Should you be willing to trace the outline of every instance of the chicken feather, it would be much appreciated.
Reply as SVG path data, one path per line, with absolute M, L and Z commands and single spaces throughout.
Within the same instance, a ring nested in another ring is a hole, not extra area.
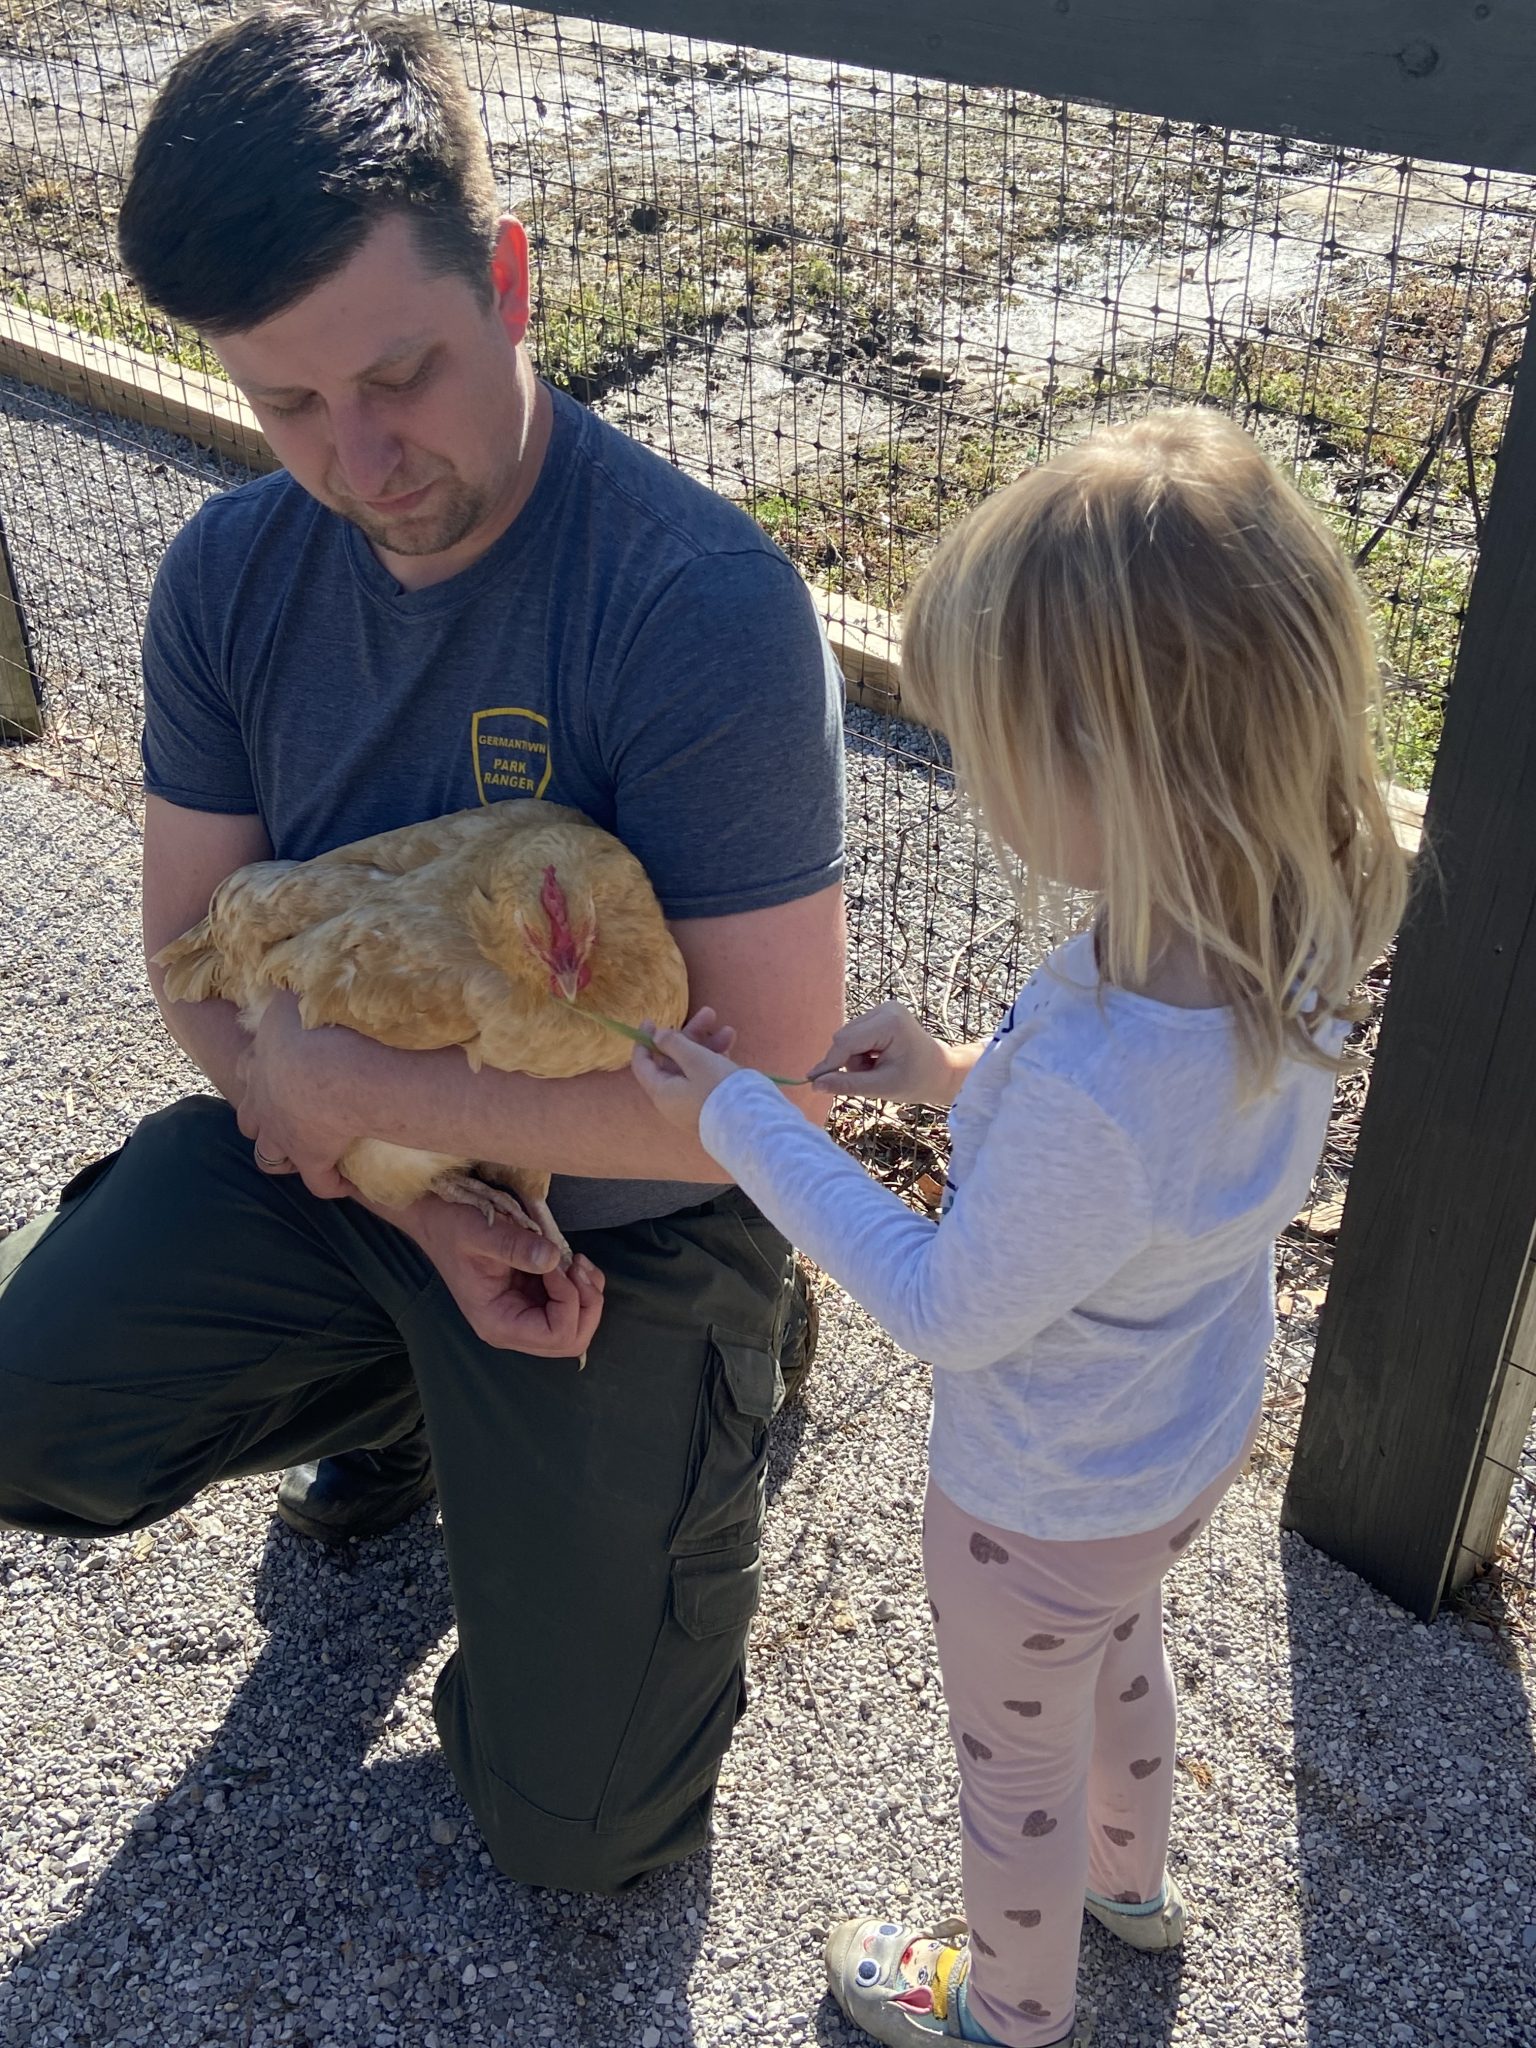
M 624 1023 L 680 1024 L 688 1012 L 686 970 L 643 869 L 620 842 L 574 809 L 534 799 L 468 810 L 371 836 L 303 862 L 265 861 L 240 869 L 218 886 L 205 919 L 155 955 L 173 1000 L 229 999 L 251 1031 L 278 989 L 295 995 L 305 1027 L 343 1026 L 402 1050 L 461 1047 L 470 1063 L 552 1079 L 624 1067 L 628 1044 L 581 1005 Z M 385 1207 L 403 1208 L 427 1192 L 524 1217 L 570 1255 L 548 1207 L 549 1172 L 364 1139 L 350 1148 L 340 1167 L 361 1193 Z

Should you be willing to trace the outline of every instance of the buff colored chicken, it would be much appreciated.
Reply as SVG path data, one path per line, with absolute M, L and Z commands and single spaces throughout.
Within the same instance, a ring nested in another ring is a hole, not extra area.
M 619 841 L 573 809 L 535 799 L 468 810 L 370 837 L 303 862 L 267 861 L 243 867 L 218 886 L 204 921 L 157 953 L 168 995 L 180 1001 L 229 998 L 252 1031 L 275 990 L 294 994 L 305 1026 L 342 1025 L 393 1047 L 418 1051 L 461 1045 L 470 1063 L 552 1079 L 623 1068 L 631 1057 L 629 1041 L 590 1011 L 634 1028 L 646 1020 L 679 1025 L 688 1011 L 686 969 L 641 865 Z M 348 1149 L 340 1169 L 363 1194 L 384 1207 L 403 1208 L 428 1192 L 524 1222 L 571 1255 L 548 1205 L 549 1173 L 363 1139 Z

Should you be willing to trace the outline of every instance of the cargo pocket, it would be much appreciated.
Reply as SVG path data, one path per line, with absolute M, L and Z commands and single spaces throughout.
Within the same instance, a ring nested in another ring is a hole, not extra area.
M 599 1807 L 595 1825 L 601 1832 L 618 1832 L 669 1810 L 679 1814 L 712 1786 L 742 1706 L 745 1637 L 759 1598 L 761 1568 L 756 1542 L 736 1550 L 673 1558 L 668 1609 Z
M 710 1354 L 701 1383 L 694 1435 L 683 1498 L 667 1544 L 674 1558 L 756 1540 L 762 1511 L 768 1424 L 775 1410 L 781 1384 L 777 1359 L 765 1345 L 710 1327 Z
M 758 1600 L 761 1573 L 759 1547 L 768 1429 L 779 1387 L 777 1359 L 763 1341 L 711 1326 L 682 1498 L 668 1541 L 670 1562 L 667 1609 L 599 1806 L 597 1828 L 614 1833 L 664 1815 L 680 1815 L 712 1787 L 744 1700 L 745 1640 Z

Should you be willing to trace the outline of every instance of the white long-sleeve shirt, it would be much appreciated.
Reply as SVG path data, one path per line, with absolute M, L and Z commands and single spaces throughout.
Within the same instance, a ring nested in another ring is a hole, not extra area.
M 1082 1540 L 1137 1533 L 1164 1523 L 1236 1458 L 1261 1402 L 1264 1356 L 1273 1333 L 1273 1246 L 1278 1233 L 1303 1205 L 1326 1129 L 1333 1077 L 1323 1068 L 1288 1059 L 1269 1094 L 1241 1103 L 1237 1035 L 1228 1009 L 1178 1009 L 1101 984 L 1088 933 L 1061 947 L 1018 995 L 951 1110 L 952 1161 L 941 1221 L 920 1218 L 800 1115 L 763 1076 L 742 1069 L 710 1094 L 700 1123 L 703 1144 L 791 1240 L 854 1296 L 904 1348 L 935 1368 L 930 1468 L 942 1491 L 978 1518 L 1044 1540 Z

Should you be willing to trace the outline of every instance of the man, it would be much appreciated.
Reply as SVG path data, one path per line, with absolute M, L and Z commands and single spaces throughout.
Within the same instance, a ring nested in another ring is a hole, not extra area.
M 124 259 L 148 300 L 207 335 L 287 469 L 208 503 L 167 551 L 146 630 L 144 933 L 149 954 L 200 916 L 215 883 L 250 859 L 299 856 L 470 804 L 534 793 L 577 806 L 623 838 L 648 869 L 688 965 L 693 997 L 740 1023 L 742 1055 L 776 1071 L 804 1071 L 842 1016 L 840 687 L 795 571 L 742 515 L 537 380 L 528 361 L 529 263 L 522 227 L 497 215 L 484 139 L 453 59 L 412 20 L 272 7 L 219 32 L 174 70 L 145 125 L 119 220 Z M 672 1136 L 626 1072 L 556 1082 L 470 1069 L 460 1054 L 397 1053 L 343 1031 L 303 1032 L 285 999 L 247 1042 L 228 1004 L 170 1004 L 151 970 L 166 1027 L 219 1090 L 157 1115 L 0 1253 L 0 1368 L 5 1406 L 0 1522 L 60 1534 L 124 1531 L 165 1515 L 213 1479 L 284 1468 L 288 1518 L 322 1535 L 385 1527 L 437 1485 L 461 1638 L 434 1700 L 446 1755 L 502 1869 L 532 1883 L 612 1892 L 697 1847 L 741 1698 L 744 1639 L 756 1601 L 764 1451 L 790 1297 L 788 1247 L 693 1143 Z M 335 1163 L 360 1134 L 551 1167 L 554 1211 L 582 1257 L 571 1275 L 542 1269 L 544 1243 L 432 1198 L 387 1219 L 352 1196 Z

